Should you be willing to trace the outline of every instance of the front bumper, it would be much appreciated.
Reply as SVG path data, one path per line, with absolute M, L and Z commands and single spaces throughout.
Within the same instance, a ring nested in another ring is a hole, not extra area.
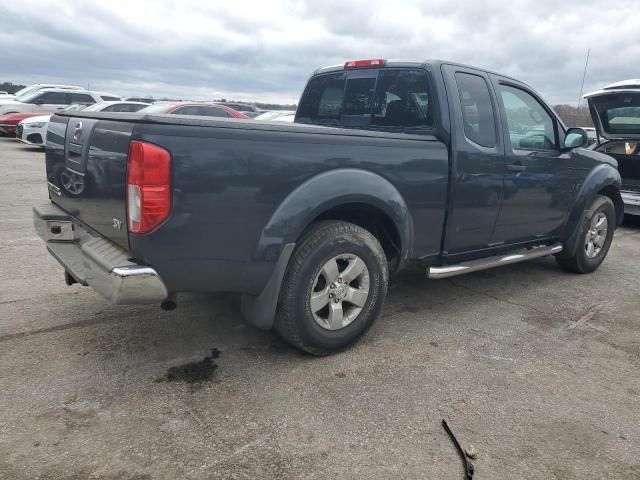
M 15 131 L 16 139 L 19 141 L 28 145 L 36 146 L 44 148 L 44 139 L 46 136 L 46 128 L 44 132 L 42 128 L 33 128 L 26 126 L 22 124 L 19 124 Z
M 116 304 L 131 304 L 160 303 L 169 296 L 163 281 L 153 268 L 137 264 L 129 260 L 126 251 L 106 238 L 88 231 L 63 210 L 52 203 L 32 208 L 35 231 L 46 242 L 48 252 L 64 267 L 68 277 L 86 286 L 90 286 L 105 298 Z
M 621 195 L 624 205 L 624 213 L 630 215 L 640 215 L 640 192 L 630 191 L 625 191 L 621 191 Z

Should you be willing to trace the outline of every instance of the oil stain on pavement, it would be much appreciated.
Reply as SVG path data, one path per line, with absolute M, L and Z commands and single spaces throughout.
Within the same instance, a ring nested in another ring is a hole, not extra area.
M 170 367 L 164 376 L 156 379 L 156 382 L 170 382 L 192 384 L 199 384 L 209 382 L 213 380 L 215 371 L 219 366 L 212 361 L 218 358 L 221 352 L 217 349 L 213 348 L 210 355 L 199 361 L 190 362 L 182 365 Z

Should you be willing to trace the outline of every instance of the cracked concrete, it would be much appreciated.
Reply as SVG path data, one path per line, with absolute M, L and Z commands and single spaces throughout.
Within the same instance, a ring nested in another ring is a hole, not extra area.
M 477 479 L 636 479 L 640 477 L 640 375 L 640 220 L 617 231 L 610 257 L 596 274 L 583 276 L 564 273 L 549 258 L 443 281 L 428 281 L 422 271 L 410 270 L 394 278 L 383 315 L 368 334 L 352 350 L 321 360 L 300 354 L 271 333 L 257 330 L 242 322 L 236 297 L 223 295 L 183 295 L 176 311 L 164 312 L 153 306 L 110 306 L 89 289 L 64 284 L 61 268 L 33 236 L 30 206 L 46 200 L 43 154 L 8 139 L 0 139 L 0 200 L 3 223 L 0 240 L 0 479 L 164 479 L 271 478 L 462 479 L 462 465 L 440 422 L 446 417 L 463 445 L 477 448 L 476 473 Z M 172 368 L 203 361 L 214 348 L 221 350 L 211 380 L 191 383 L 156 381 Z

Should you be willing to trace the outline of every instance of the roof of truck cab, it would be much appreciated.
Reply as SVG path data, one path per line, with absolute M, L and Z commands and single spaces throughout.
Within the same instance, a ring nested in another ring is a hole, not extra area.
M 470 65 L 438 59 L 419 60 L 413 59 L 387 59 L 383 66 L 374 68 L 378 68 L 392 67 L 419 68 L 429 65 L 438 68 L 442 65 L 449 65 L 471 69 L 485 72 L 522 83 L 521 81 L 507 75 L 497 72 Z M 344 62 L 343 64 L 328 66 L 319 68 L 313 72 L 313 75 L 332 72 L 344 71 Z M 352 68 L 351 70 L 356 70 L 359 68 Z M 364 67 L 363 70 L 370 67 Z

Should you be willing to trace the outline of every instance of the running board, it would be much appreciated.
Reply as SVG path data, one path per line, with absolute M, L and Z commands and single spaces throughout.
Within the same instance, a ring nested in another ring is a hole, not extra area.
M 517 263 L 528 260 L 556 254 L 562 251 L 562 246 L 559 242 L 558 244 L 515 251 L 502 256 L 495 256 L 464 262 L 458 264 L 438 267 L 428 267 L 427 277 L 434 279 L 441 279 L 478 271 L 511 264 Z

